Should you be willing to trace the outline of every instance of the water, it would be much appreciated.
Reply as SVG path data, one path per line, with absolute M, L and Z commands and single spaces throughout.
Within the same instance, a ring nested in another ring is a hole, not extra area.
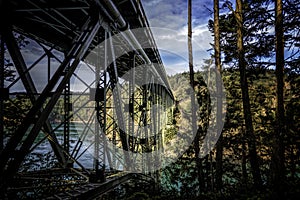
M 70 125 L 70 150 L 69 152 L 71 155 L 75 147 L 79 140 L 83 142 L 77 154 L 77 159 L 85 168 L 89 169 L 93 169 L 94 157 L 94 144 L 93 146 L 94 138 L 94 134 L 91 130 L 95 131 L 95 124 L 88 125 L 92 130 L 88 129 L 84 123 L 75 123 L 71 122 Z M 51 146 L 48 140 L 46 139 L 33 150 L 26 158 L 24 162 L 22 167 L 22 171 L 25 170 L 38 170 L 52 167 L 56 164 L 56 159 Z M 62 124 L 55 132 L 57 138 L 59 143 L 63 147 L 64 137 L 64 128 Z M 34 145 L 38 142 L 42 140 L 45 136 L 42 132 L 37 138 Z M 74 162 L 74 168 L 79 167 L 79 165 Z M 57 124 L 53 124 L 53 129 L 59 125 Z M 83 139 L 83 137 L 86 133 L 86 135 Z

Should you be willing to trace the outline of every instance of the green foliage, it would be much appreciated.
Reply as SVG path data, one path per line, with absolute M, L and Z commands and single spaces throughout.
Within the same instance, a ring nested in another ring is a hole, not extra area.
M 245 135 L 244 123 L 242 111 L 242 105 L 241 90 L 239 84 L 239 71 L 232 69 L 224 69 L 222 76 L 226 93 L 227 109 L 226 119 L 223 131 L 224 148 L 223 161 L 223 194 L 214 193 L 214 195 L 210 195 L 211 190 L 205 191 L 199 187 L 197 180 L 197 172 L 194 158 L 193 148 L 191 148 L 175 163 L 165 168 L 162 173 L 162 185 L 164 192 L 173 194 L 174 199 L 181 197 L 190 198 L 202 196 L 208 199 L 230 199 L 234 198 L 241 199 L 267 199 L 270 195 L 268 188 L 261 193 L 255 192 L 252 187 L 252 177 L 250 172 L 250 168 L 247 143 L 248 139 Z M 272 140 L 274 128 L 276 101 L 276 79 L 274 70 L 265 70 L 262 72 L 250 69 L 247 71 L 249 79 L 249 91 L 255 136 L 264 186 L 268 187 L 269 178 Z M 299 126 L 300 101 L 299 94 L 300 78 L 299 74 L 293 73 L 286 77 L 285 85 L 287 89 L 285 93 L 286 103 L 287 124 L 286 149 L 286 165 L 294 181 L 298 179 L 296 175 L 300 173 L 297 163 L 300 159 L 300 157 L 295 157 L 298 146 L 294 143 L 298 140 Z M 198 123 L 200 128 L 204 134 L 207 128 L 207 123 L 210 110 L 209 93 L 206 85 L 201 77 L 206 73 L 198 72 L 195 75 L 197 81 L 196 94 L 200 108 L 198 113 L 201 117 Z M 211 161 L 202 160 L 203 166 L 208 188 L 210 187 L 210 181 L 215 172 L 215 158 L 213 155 Z M 167 131 L 167 138 L 173 137 L 180 125 L 181 115 L 179 114 L 175 120 L 176 124 Z M 186 74 L 180 74 L 170 77 L 170 83 L 176 84 L 184 86 L 183 78 Z M 187 96 L 183 96 L 179 86 L 178 89 L 173 90 L 174 94 L 181 94 L 180 100 L 189 98 Z M 242 165 L 245 165 L 245 170 L 247 177 L 243 173 Z M 208 167 L 213 166 L 212 172 Z M 181 101 L 181 103 L 188 103 L 188 101 Z
M 10 134 L 14 132 L 20 124 L 28 111 L 30 109 L 31 105 L 30 101 L 26 95 L 17 95 L 14 97 L 10 99 L 12 100 L 8 101 L 4 101 L 4 116 L 3 120 L 4 124 L 6 130 L 5 131 L 6 134 Z M 13 63 L 5 55 L 4 60 L 4 83 L 9 82 L 13 82 L 15 79 L 16 75 L 16 71 Z M 16 33 L 14 33 L 15 38 L 18 45 L 21 50 L 23 48 L 30 43 L 28 39 L 24 36 Z M 5 44 L 4 47 L 4 54 L 8 53 L 6 46 Z
M 14 67 L 14 63 L 9 59 L 6 56 L 4 59 L 4 80 L 8 82 L 11 82 L 15 80 L 16 75 L 16 71 Z M 19 48 L 21 49 L 25 47 L 30 43 L 28 39 L 24 36 L 16 33 L 14 33 L 15 38 L 17 43 L 18 43 Z M 4 52 L 6 53 L 7 50 L 5 44 L 4 47 Z
M 27 96 L 25 95 L 18 95 L 14 98 L 11 98 L 10 101 L 5 101 L 4 104 L 4 125 L 6 129 L 6 133 L 9 134 L 13 133 L 16 130 L 23 120 L 26 114 L 29 110 L 31 107 L 31 103 Z

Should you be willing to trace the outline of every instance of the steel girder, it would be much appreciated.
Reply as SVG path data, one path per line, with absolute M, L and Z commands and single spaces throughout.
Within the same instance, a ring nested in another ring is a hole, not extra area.
M 99 70 L 98 81 L 95 93 L 95 103 L 96 115 L 98 122 L 100 125 L 100 132 L 99 137 L 97 141 L 99 141 L 98 145 L 98 149 L 97 158 L 98 164 L 102 163 L 101 164 L 105 167 L 107 167 L 112 168 L 113 164 L 112 163 L 111 154 L 108 149 L 107 144 L 107 139 L 105 135 L 107 128 L 107 97 L 106 99 L 108 86 L 107 74 L 104 66 L 108 65 L 107 64 L 107 54 L 108 38 L 108 34 L 109 33 L 105 32 L 104 51 L 104 58 L 102 63 L 100 64 L 99 62 Z
M 64 126 L 64 145 L 63 143 L 64 150 L 68 155 L 70 151 L 70 117 L 69 119 L 70 114 L 72 111 L 72 105 L 70 100 L 71 96 L 70 87 L 70 80 L 71 79 L 67 80 L 65 85 L 64 92 L 64 123 L 65 121 Z M 69 67 L 68 65 L 65 72 L 68 73 L 70 65 Z
M 8 29 L 6 29 L 6 30 L 2 32 L 3 38 L 5 41 L 6 45 L 14 63 L 21 80 L 25 88 L 27 94 L 32 104 L 36 103 L 37 95 L 38 93 L 32 78 L 29 72 L 23 57 L 21 53 L 17 43 L 14 37 L 12 30 Z M 65 156 L 61 150 L 60 151 L 60 146 L 57 139 L 55 134 L 53 134 L 52 128 L 49 121 L 47 119 L 44 124 L 43 127 L 46 135 L 49 135 L 49 141 L 52 147 L 59 162 L 60 162 L 64 165 L 66 161 Z M 41 112 L 38 112 L 37 115 L 40 116 Z
M 125 169 L 130 170 L 131 168 L 131 159 L 128 154 L 129 146 L 125 130 L 126 131 L 125 127 L 126 127 L 124 119 L 124 114 L 122 110 L 122 103 L 120 87 L 118 79 L 119 77 L 117 69 L 116 59 L 115 57 L 114 46 L 112 42 L 112 38 L 110 32 L 109 34 L 109 42 L 111 50 L 111 56 L 113 59 L 112 67 L 108 68 L 108 72 L 113 93 L 113 99 L 115 106 L 116 118 L 119 129 L 119 134 L 122 145 L 122 147 L 124 151 L 124 156 L 125 162 L 126 164 Z
M 163 151 L 163 129 L 161 120 L 164 118 L 158 110 L 153 110 L 153 106 L 161 105 L 166 109 L 167 105 L 171 105 L 167 102 L 165 86 L 161 84 L 157 84 L 155 80 L 155 74 L 148 70 L 146 65 L 143 70 L 139 69 L 137 73 L 143 73 L 142 77 L 145 77 L 146 85 L 136 84 L 136 68 L 139 63 L 135 58 L 138 56 L 132 51 L 128 56 L 129 58 L 126 64 L 131 65 L 131 69 L 128 74 L 125 81 L 117 77 L 117 69 L 114 62 L 106 70 L 101 73 L 95 99 L 98 120 L 109 142 L 113 145 L 112 149 L 108 149 L 108 154 L 112 157 L 111 162 L 108 163 L 111 168 L 118 169 L 116 165 L 116 160 L 119 161 L 124 169 L 129 169 L 147 173 L 152 171 L 152 169 L 159 169 L 161 160 L 160 157 Z M 118 153 L 117 148 L 124 150 L 120 157 Z M 127 166 L 128 158 L 131 163 L 135 163 L 136 165 Z M 106 77 L 110 77 L 108 81 L 101 77 Z M 105 160 L 105 157 L 99 160 Z M 128 156 L 130 151 L 130 157 L 125 157 Z
M 81 60 L 87 51 L 101 25 L 98 21 L 94 21 L 88 18 L 86 22 L 82 27 L 80 35 L 74 40 L 73 45 L 62 63 L 58 68 L 47 85 L 30 110 L 22 123 L 15 133 L 10 139 L 3 150 L 0 154 L 1 177 L 2 179 L 1 183 L 5 183 L 2 181 L 11 179 L 18 169 L 28 152 L 38 134 L 60 96 L 70 78 Z M 30 131 L 21 146 L 19 151 L 15 151 L 27 131 Z M 52 91 L 54 90 L 53 94 L 46 103 L 47 98 Z M 12 152 L 16 152 L 15 155 L 14 159 L 10 158 Z M 39 111 L 41 114 L 37 120 Z M 32 123 L 33 127 L 29 129 Z

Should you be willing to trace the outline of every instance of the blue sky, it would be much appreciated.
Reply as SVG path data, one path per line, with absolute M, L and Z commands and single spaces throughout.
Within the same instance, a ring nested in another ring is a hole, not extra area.
M 187 30 L 187 0 L 141 0 L 158 47 L 165 67 L 168 74 L 173 74 L 185 71 L 188 71 Z M 207 8 L 212 9 L 212 0 L 196 0 L 192 1 L 193 13 L 193 39 L 194 61 L 194 66 L 195 70 L 199 70 L 204 59 L 210 58 L 210 54 L 207 50 L 211 48 L 210 43 L 213 41 L 212 34 L 208 31 L 207 26 L 208 21 L 212 16 Z M 47 79 L 47 71 L 45 66 L 47 65 L 47 58 L 44 58 L 37 66 L 30 71 L 30 73 L 34 78 L 38 91 L 41 91 L 45 86 Z M 34 42 L 31 41 L 27 48 L 21 51 L 28 66 L 29 66 L 43 54 L 41 47 Z M 80 66 L 76 72 L 82 79 L 86 80 L 91 73 L 88 67 Z M 51 76 L 59 64 L 56 60 L 51 59 Z M 20 81 L 10 89 L 14 91 L 22 90 L 23 86 L 20 85 Z M 72 85 L 82 85 L 78 79 L 74 80 Z M 55 55 L 60 55 L 57 51 Z M 59 56 L 62 61 L 62 56 Z
M 187 23 L 188 23 L 187 16 L 188 16 L 187 9 L 187 0 L 141 0 L 150 25 L 152 27 L 167 29 L 168 36 L 164 36 L 164 31 L 158 31 L 154 30 L 153 33 L 162 58 L 168 74 L 172 74 L 188 70 L 187 32 L 188 28 Z M 210 52 L 206 51 L 211 48 L 210 42 L 211 44 L 213 41 L 212 35 L 208 30 L 207 25 L 209 19 L 213 17 L 208 9 L 213 9 L 212 0 L 194 0 L 192 3 L 192 12 L 193 36 L 192 34 L 193 42 L 193 48 L 194 66 L 195 70 L 200 69 L 204 59 L 210 58 Z

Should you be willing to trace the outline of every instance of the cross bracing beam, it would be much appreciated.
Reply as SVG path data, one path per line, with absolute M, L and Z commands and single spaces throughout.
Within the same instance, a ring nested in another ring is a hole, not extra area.
M 42 126 L 45 122 L 58 99 L 62 92 L 67 82 L 70 78 L 72 74 L 75 70 L 83 56 L 88 49 L 95 35 L 100 28 L 100 24 L 97 22 L 92 22 L 89 18 L 82 28 L 81 36 L 74 40 L 74 45 L 70 50 L 64 61 L 57 70 L 35 103 L 26 116 L 23 122 L 17 130 L 15 134 L 12 136 L 2 152 L 0 154 L 1 166 L 0 170 L 3 175 L 7 176 L 6 178 L 11 178 L 17 171 L 21 163 L 28 152 L 40 130 Z M 33 122 L 31 117 L 36 116 L 41 109 L 46 100 L 49 93 L 53 90 L 56 85 L 58 85 L 53 95 L 42 111 L 41 115 L 34 125 L 23 143 L 14 160 L 9 161 L 10 153 L 15 150 L 15 149 L 30 126 Z M 72 63 L 67 71 L 66 70 L 72 60 Z
M 143 85 L 138 85 L 134 84 L 136 76 L 133 77 L 135 70 L 131 70 L 130 75 L 131 79 L 125 79 L 128 80 L 120 82 L 120 80 L 114 78 L 113 82 L 118 82 L 120 88 L 118 91 L 122 99 L 117 104 L 106 91 L 106 94 L 103 87 L 98 87 L 98 98 L 96 98 L 97 105 L 97 114 L 100 124 L 111 127 L 105 129 L 105 133 L 111 140 L 115 146 L 119 146 L 113 142 L 116 129 L 119 135 L 120 128 L 115 129 L 119 122 L 117 119 L 119 116 L 112 114 L 110 116 L 109 112 L 113 109 L 112 113 L 119 111 L 123 113 L 124 123 L 128 125 L 122 130 L 125 130 L 128 148 L 127 151 L 133 152 L 132 162 L 138 165 L 132 166 L 138 171 L 142 171 L 145 173 L 150 172 L 152 168 L 156 169 L 160 166 L 159 161 L 160 163 L 159 155 L 163 151 L 162 144 L 161 120 L 167 119 L 159 115 L 163 114 L 154 108 L 158 104 L 167 106 L 166 98 L 162 93 L 164 85 L 155 84 L 153 75 L 145 70 L 144 75 L 151 77 L 145 82 L 149 82 L 149 84 Z M 105 88 L 105 90 L 115 90 L 114 83 Z M 109 102 L 110 106 L 102 107 L 104 101 Z M 124 156 L 120 158 L 125 164 Z M 139 160 L 141 156 L 144 157 L 139 162 Z M 108 123 L 104 124 L 105 119 Z M 109 71 L 106 73 L 114 73 Z M 139 73 L 141 73 L 139 68 Z
M 33 80 L 28 71 L 27 68 L 26 64 L 20 51 L 17 43 L 15 39 L 11 30 L 7 29 L 6 31 L 2 31 L 2 35 L 8 49 L 13 60 L 13 61 L 27 93 L 32 104 L 34 104 L 36 100 L 36 94 L 38 93 L 33 81 Z M 53 134 L 51 125 L 50 125 L 49 121 L 46 121 L 43 127 L 46 133 L 46 135 L 50 135 L 49 141 L 56 155 L 58 160 L 64 165 L 65 163 L 65 156 L 61 150 L 60 146 L 58 142 L 55 134 Z M 36 114 L 40 115 L 40 111 Z

